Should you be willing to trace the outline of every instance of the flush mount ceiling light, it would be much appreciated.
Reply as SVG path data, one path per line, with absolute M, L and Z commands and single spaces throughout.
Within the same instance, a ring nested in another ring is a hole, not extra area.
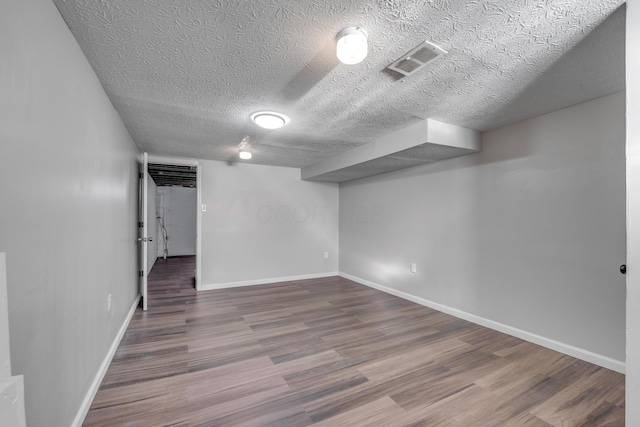
M 251 120 L 257 125 L 266 129 L 277 129 L 282 127 L 289 122 L 289 118 L 286 116 L 280 113 L 265 111 L 260 111 L 262 112 L 257 112 L 251 115 Z
M 348 27 L 339 32 L 336 37 L 337 41 L 336 52 L 337 58 L 343 63 L 349 65 L 360 63 L 367 55 L 367 41 L 368 37 L 366 32 L 361 27 Z
M 251 151 L 244 149 L 239 151 L 239 155 L 240 159 L 247 160 L 251 159 L 252 158 L 252 154 Z

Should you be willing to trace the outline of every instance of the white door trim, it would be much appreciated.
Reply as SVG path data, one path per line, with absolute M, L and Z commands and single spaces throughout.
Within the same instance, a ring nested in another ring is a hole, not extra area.
M 141 272 L 140 281 L 140 285 L 142 297 L 142 306 L 143 312 L 147 310 L 148 297 L 147 280 L 148 271 L 147 270 L 148 232 L 147 225 L 148 207 L 147 203 L 148 195 L 147 169 L 148 163 L 148 156 L 146 152 L 142 154 L 142 160 L 140 170 L 140 204 L 141 202 L 139 217 L 139 236 L 138 241 L 140 244 L 140 263 L 139 267 Z

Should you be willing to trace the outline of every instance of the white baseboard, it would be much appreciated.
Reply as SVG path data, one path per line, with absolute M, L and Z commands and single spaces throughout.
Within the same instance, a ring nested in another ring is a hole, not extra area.
M 247 286 L 277 283 L 298 280 L 302 280 L 338 276 L 339 272 L 329 272 L 327 273 L 311 274 L 294 276 L 260 279 L 255 280 L 231 282 L 203 285 L 197 289 L 200 291 L 211 290 L 215 290 Z
M 597 365 L 623 374 L 625 373 L 625 362 L 617 360 L 580 348 L 551 339 L 526 331 L 469 313 L 419 297 L 351 275 L 340 272 L 340 276 L 353 281 L 384 292 L 416 303 L 474 323 L 533 343 L 559 352 Z
M 128 313 L 116 336 L 95 377 L 89 389 L 86 394 L 81 406 L 74 420 L 71 425 L 73 427 L 81 427 L 104 377 L 130 322 L 140 301 L 141 296 L 138 295 Z

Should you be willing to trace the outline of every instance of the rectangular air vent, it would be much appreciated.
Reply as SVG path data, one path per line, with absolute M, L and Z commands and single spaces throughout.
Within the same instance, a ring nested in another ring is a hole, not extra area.
M 447 53 L 447 51 L 432 43 L 425 41 L 404 55 L 386 68 L 408 77 L 420 68 L 433 60 Z

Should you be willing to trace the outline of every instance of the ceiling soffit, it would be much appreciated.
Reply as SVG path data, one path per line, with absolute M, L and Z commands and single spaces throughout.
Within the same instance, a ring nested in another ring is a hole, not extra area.
M 481 133 L 476 131 L 436 121 L 431 119 L 427 119 L 384 136 L 373 141 L 301 169 L 301 178 L 310 181 L 341 182 L 362 178 L 405 168 L 475 153 L 481 151 Z

